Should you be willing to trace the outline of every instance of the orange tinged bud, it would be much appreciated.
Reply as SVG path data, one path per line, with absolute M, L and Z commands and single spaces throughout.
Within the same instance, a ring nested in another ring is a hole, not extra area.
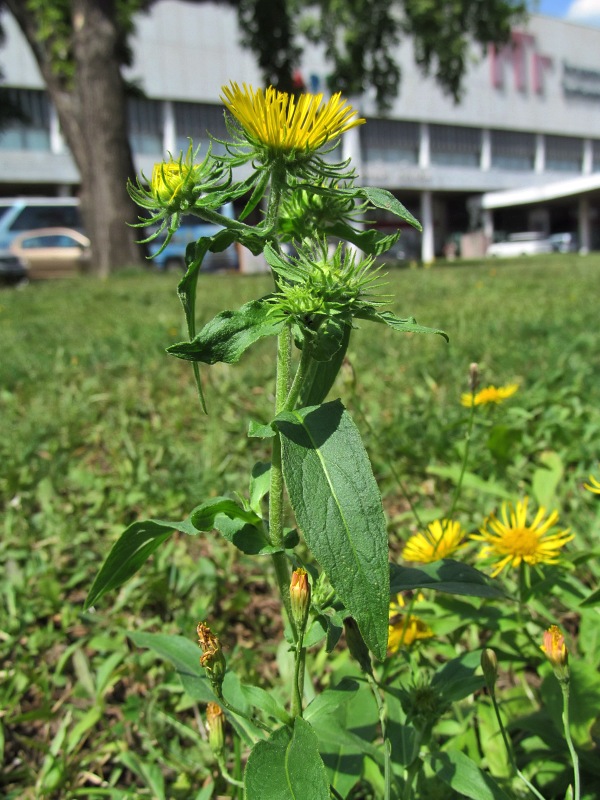
M 217 759 L 222 755 L 224 748 L 224 715 L 223 711 L 219 705 L 215 703 L 208 703 L 206 711 L 206 723 L 208 731 L 208 738 L 210 746 Z
M 307 573 L 303 568 L 297 568 L 292 574 L 290 589 L 290 597 L 292 613 L 296 625 L 299 630 L 304 630 L 309 612 L 311 591 Z
M 559 681 L 564 682 L 568 681 L 569 677 L 568 660 L 568 652 L 562 632 L 556 625 L 552 625 L 543 635 L 543 643 L 541 648 L 551 663 L 553 667 L 555 674 Z
M 199 623 L 197 627 L 197 632 L 199 639 L 199 645 L 204 653 L 199 660 L 201 665 L 206 670 L 206 674 L 217 697 L 221 697 L 222 693 L 221 689 L 226 667 L 226 663 L 224 658 L 219 640 L 212 632 L 208 626 L 203 623 Z

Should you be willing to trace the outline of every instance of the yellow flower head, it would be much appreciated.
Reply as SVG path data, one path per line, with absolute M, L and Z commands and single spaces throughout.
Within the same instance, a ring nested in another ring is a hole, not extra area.
M 244 83 L 241 88 L 235 81 L 228 86 L 222 87 L 224 104 L 242 127 L 250 142 L 267 147 L 272 152 L 290 153 L 294 151 L 310 153 L 315 151 L 327 142 L 338 137 L 345 131 L 357 125 L 364 123 L 365 119 L 355 119 L 356 110 L 336 93 L 327 102 L 323 103 L 323 95 L 302 94 L 298 98 L 270 87 L 265 90 L 256 90 Z
M 410 537 L 405 545 L 402 555 L 405 560 L 420 563 L 430 563 L 450 556 L 461 546 L 461 542 L 466 533 L 458 522 L 444 519 L 432 521 L 424 532 L 420 532 Z
M 527 523 L 527 509 L 529 497 L 525 497 L 523 501 L 518 501 L 515 508 L 512 504 L 503 503 L 500 519 L 494 513 L 487 518 L 479 534 L 471 535 L 471 539 L 486 542 L 479 555 L 480 558 L 494 557 L 499 559 L 493 567 L 492 577 L 496 576 L 508 565 L 517 567 L 523 562 L 532 565 L 540 563 L 549 564 L 557 563 L 560 549 L 575 537 L 568 529 L 549 535 L 549 530 L 558 522 L 559 514 L 553 510 L 545 520 L 546 510 L 540 507 L 531 525 Z
M 158 163 L 154 165 L 150 183 L 150 192 L 157 202 L 157 205 L 173 204 L 181 193 L 185 193 L 188 187 L 194 188 L 196 175 L 201 168 L 193 165 L 193 150 L 190 144 L 185 161 L 182 155 L 176 161 L 172 157 L 167 161 Z
M 431 638 L 434 634 L 430 627 L 419 618 L 411 614 L 407 615 L 399 613 L 406 606 L 402 594 L 398 594 L 395 600 L 390 604 L 389 611 L 390 623 L 388 629 L 388 654 L 391 655 L 397 652 L 402 647 L 410 647 L 416 640 Z M 422 599 L 422 595 L 418 594 L 417 600 Z
M 466 393 L 461 396 L 461 404 L 466 407 L 469 407 L 494 403 L 498 404 L 515 394 L 518 389 L 518 384 L 510 384 L 505 386 L 499 387 L 489 386 L 480 390 L 477 394 Z
M 592 474 L 589 477 L 590 484 L 584 484 L 584 488 L 593 493 L 600 495 L 600 482 Z

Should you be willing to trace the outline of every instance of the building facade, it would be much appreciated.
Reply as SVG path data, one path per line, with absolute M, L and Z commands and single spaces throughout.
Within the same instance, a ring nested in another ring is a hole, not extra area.
M 396 53 L 402 69 L 401 93 L 385 116 L 379 113 L 371 94 L 351 99 L 368 123 L 344 135 L 344 150 L 353 156 L 363 183 L 389 188 L 424 224 L 423 236 L 406 231 L 407 254 L 428 261 L 445 252 L 450 242 L 468 231 L 483 229 L 488 239 L 506 232 L 537 230 L 547 233 L 574 231 L 583 234 L 585 247 L 600 248 L 600 30 L 534 15 L 524 27 L 513 32 L 510 46 L 481 52 L 474 49 L 460 105 L 445 96 L 432 78 L 425 78 L 415 65 L 410 41 L 404 42 Z M 207 130 L 217 136 L 225 135 L 220 88 L 231 80 L 260 85 L 261 79 L 252 54 L 240 47 L 235 11 L 220 6 L 163 0 L 139 18 L 133 43 L 134 61 L 125 76 L 142 87 L 146 98 L 129 101 L 129 131 L 137 168 L 149 175 L 154 162 L 188 147 L 188 136 L 204 149 L 208 142 Z M 57 119 L 28 46 L 8 12 L 2 19 L 7 34 L 0 61 L 12 99 L 23 109 L 28 122 L 13 124 L 0 133 L 0 194 L 76 194 L 79 174 L 62 138 Z M 323 89 L 328 67 L 319 48 L 309 47 L 305 54 L 301 75 L 311 92 Z M 522 201 L 502 200 L 502 192 L 526 191 Z M 545 190 L 565 183 L 576 188 L 567 192 Z M 393 224 L 381 217 L 379 225 Z

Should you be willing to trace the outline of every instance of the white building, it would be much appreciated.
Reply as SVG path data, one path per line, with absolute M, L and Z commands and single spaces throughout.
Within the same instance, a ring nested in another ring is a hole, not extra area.
M 414 63 L 410 42 L 402 43 L 397 54 L 402 70 L 401 93 L 385 117 L 377 112 L 372 96 L 351 99 L 368 123 L 346 134 L 345 146 L 354 154 L 362 183 L 390 188 L 425 225 L 422 238 L 406 233 L 406 245 L 428 262 L 441 252 L 451 236 L 482 226 L 489 237 L 495 231 L 578 232 L 583 247 L 600 247 L 600 30 L 541 16 L 532 16 L 527 25 L 512 34 L 512 45 L 500 51 L 473 52 L 473 62 L 465 79 L 463 101 L 456 106 L 430 78 L 424 78 Z M 148 99 L 130 102 L 130 133 L 137 166 L 149 175 L 153 162 L 187 147 L 190 135 L 196 144 L 206 139 L 206 129 L 218 136 L 225 134 L 219 88 L 230 81 L 262 84 L 252 53 L 241 48 L 234 10 L 207 4 L 194 5 L 176 0 L 162 0 L 139 19 L 133 44 L 134 62 L 126 76 L 140 83 Z M 28 124 L 16 124 L 0 134 L 0 195 L 72 193 L 77 189 L 78 173 L 62 139 L 56 117 L 27 44 L 13 19 L 5 12 L 6 43 L 0 54 L 6 84 L 30 117 Z M 323 89 L 327 66 L 319 50 L 311 47 L 306 53 L 301 73 L 310 91 Z

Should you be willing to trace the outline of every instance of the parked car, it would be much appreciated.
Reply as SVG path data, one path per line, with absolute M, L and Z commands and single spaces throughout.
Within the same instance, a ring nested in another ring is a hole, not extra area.
M 543 254 L 552 252 L 552 246 L 549 239 L 543 234 L 538 232 L 525 232 L 521 233 L 508 234 L 506 241 L 496 242 L 488 246 L 486 255 L 494 257 L 510 257 Z
M 85 272 L 89 263 L 90 253 L 90 240 L 83 234 L 77 230 L 66 228 L 43 228 L 22 233 L 13 240 L 10 248 L 13 254 L 20 258 L 27 270 L 28 277 L 33 280 L 37 279 L 54 278 L 74 276 Z
M 36 197 L 20 197 L 16 198 L 0 198 L 0 250 L 7 249 L 15 237 L 24 232 L 42 228 L 59 227 L 82 230 L 82 226 L 78 199 L 71 197 L 52 198 Z
M 576 234 L 569 232 L 565 232 L 563 233 L 558 233 L 550 235 L 549 239 L 553 251 L 563 253 L 576 252 L 578 249 L 578 242 Z
M 158 253 L 166 237 L 166 232 L 162 232 L 160 236 L 147 243 L 151 259 L 158 269 L 167 271 L 172 270 L 185 270 L 185 255 L 188 244 L 195 241 L 204 236 L 211 236 L 222 230 L 219 226 L 206 223 L 191 214 L 182 217 L 180 226 L 175 232 L 167 245 L 162 252 Z M 220 253 L 207 253 L 202 264 L 202 271 L 216 271 L 224 269 L 239 269 L 239 263 L 237 247 L 233 244 Z M 219 209 L 223 215 L 232 218 L 233 214 L 233 204 L 228 204 Z
M 27 279 L 27 270 L 25 265 L 17 255 L 7 250 L 2 250 L 0 253 L 0 284 L 6 285 L 11 284 L 17 284 Z

